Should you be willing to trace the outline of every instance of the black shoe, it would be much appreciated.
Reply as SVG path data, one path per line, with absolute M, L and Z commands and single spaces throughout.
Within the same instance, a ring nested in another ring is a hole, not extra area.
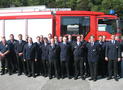
M 98 80 L 97 79 L 93 79 L 94 82 Z
M 75 77 L 74 76 L 74 80 L 77 80 L 79 78 Z
M 52 79 L 52 77 L 49 77 L 49 79 Z
M 85 80 L 85 77 L 83 76 L 80 78 L 83 80 Z
M 107 80 L 111 80 L 113 78 L 109 77 L 108 76 Z
M 116 80 L 114 81 L 119 81 L 117 77 L 113 78 Z
M 18 76 L 22 75 L 22 73 L 18 73 Z
M 1 73 L 1 75 L 4 75 L 6 73 Z
M 9 75 L 12 75 L 12 73 L 9 73 Z
M 66 76 L 62 76 L 62 79 L 66 78 L 64 77 Z

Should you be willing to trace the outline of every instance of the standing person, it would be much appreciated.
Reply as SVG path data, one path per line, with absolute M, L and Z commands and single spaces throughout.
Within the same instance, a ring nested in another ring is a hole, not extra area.
M 49 67 L 49 79 L 52 79 L 53 74 L 53 70 L 55 72 L 55 76 L 59 79 L 59 71 L 58 68 L 59 70 L 58 66 L 59 54 L 59 52 L 60 51 L 59 48 L 60 50 L 59 46 L 55 44 L 55 43 L 54 39 L 51 39 L 51 43 L 48 48 L 48 53 Z
M 103 68 L 104 71 L 103 72 L 104 77 L 108 75 L 107 72 L 108 63 L 107 62 L 105 59 L 105 56 L 106 46 L 108 42 L 107 40 L 106 42 L 106 36 L 103 35 L 102 37 L 103 47 L 102 45 L 102 50 L 103 54 L 102 52 L 103 58 L 103 65 L 104 63 Z
M 90 70 L 89 72 L 89 66 L 87 58 L 87 46 L 86 48 L 87 41 L 84 40 L 84 35 L 80 34 L 82 35 L 80 35 L 81 41 L 83 43 L 84 51 L 83 55 L 84 53 L 83 57 L 84 56 L 83 58 L 84 62 L 84 67 L 83 65 L 85 77 L 88 77 L 89 75 Z
M 81 40 L 80 36 L 77 36 L 77 40 L 74 45 L 74 49 L 73 47 L 74 51 L 73 49 L 74 60 L 75 70 L 75 75 L 74 79 L 76 80 L 78 78 L 79 74 L 80 71 L 81 77 L 83 80 L 85 79 L 84 74 L 84 67 L 83 69 L 84 65 L 84 57 L 83 59 L 84 55 L 84 44 L 85 43 L 81 42 Z
M 39 76 L 40 74 L 43 75 L 43 69 L 41 55 L 41 48 L 39 47 L 41 47 L 43 43 L 40 39 L 41 39 L 40 36 L 38 36 L 36 37 L 37 41 L 35 42 L 36 48 L 36 56 L 37 60 L 36 65 L 36 72 Z
M 121 71 L 121 78 L 123 78 L 123 36 L 121 36 L 120 48 L 121 50 L 121 67 L 120 65 Z
M 117 76 L 118 72 L 118 68 L 117 64 L 118 66 L 118 61 L 120 61 L 120 46 L 118 42 L 118 41 L 115 40 L 115 35 L 112 35 L 111 37 L 111 41 L 109 41 L 106 47 L 105 58 L 106 61 L 108 61 L 108 76 L 107 80 L 113 79 L 112 78 L 112 71 L 114 74 L 114 78 L 117 82 L 118 80 Z
M 118 75 L 121 76 L 121 61 L 118 62 Z M 119 43 L 121 44 L 121 39 L 120 39 L 120 36 L 117 35 L 117 36 L 115 36 L 115 39 Z M 122 46 L 120 45 L 120 46 Z M 122 48 L 120 47 L 120 48 Z M 121 49 L 120 50 L 121 50 Z
M 17 58 L 17 65 L 18 63 L 17 67 L 18 71 L 18 75 L 21 75 L 23 71 L 25 75 L 26 73 L 26 67 L 25 63 L 23 59 L 23 50 L 26 43 L 22 38 L 22 34 L 19 34 L 18 37 L 20 39 L 16 42 L 15 49 L 16 54 Z
M 75 42 L 73 40 L 72 35 L 69 34 L 68 37 L 68 43 L 70 46 L 70 58 L 69 62 L 70 60 L 69 64 L 69 68 L 72 68 L 70 69 L 70 73 L 73 77 L 75 71 L 74 70 L 74 59 L 73 55 L 74 57 L 73 52 L 73 47 Z
M 94 36 L 90 36 L 90 42 L 86 45 L 88 50 L 88 59 L 90 71 L 91 77 L 89 80 L 93 80 L 96 81 L 97 79 L 97 69 L 98 65 L 99 53 L 99 46 L 95 41 L 95 37 Z
M 35 74 L 35 62 L 37 62 L 36 53 L 36 48 L 34 43 L 33 42 L 31 37 L 29 37 L 28 40 L 28 42 L 25 46 L 23 51 L 24 57 L 24 61 L 28 62 L 27 63 L 27 70 L 28 76 L 27 74 L 28 77 L 33 76 L 35 78 L 36 77 Z
M 1 75 L 4 75 L 7 71 L 8 70 L 10 76 L 12 73 L 12 68 L 11 63 L 9 59 L 11 59 L 9 57 L 10 47 L 9 49 L 9 44 L 7 44 L 5 37 L 2 37 L 2 40 L 0 44 L 0 53 L 1 67 Z
M 17 70 L 17 59 L 15 49 L 15 47 L 17 40 L 14 39 L 14 35 L 12 34 L 10 34 L 10 40 L 7 41 L 7 42 L 10 46 L 10 59 L 12 63 L 12 70 L 13 68 L 12 72 L 15 73 Z
M 44 42 L 41 47 L 41 53 L 42 51 L 41 56 L 43 67 L 44 76 L 47 77 L 48 75 L 48 70 L 49 66 L 48 61 L 48 44 L 49 46 L 48 40 L 45 36 L 44 38 Z
M 67 38 L 65 37 L 63 37 L 63 43 L 60 44 L 60 56 L 61 70 L 61 74 L 63 79 L 65 76 L 65 74 L 67 74 L 67 77 L 70 78 L 69 64 L 70 60 L 70 56 L 71 48 L 67 41 Z M 65 72 L 66 70 L 66 73 Z
M 97 45 L 98 43 L 100 47 L 99 52 L 99 56 L 98 69 L 98 74 L 103 77 L 104 77 L 104 73 L 105 75 L 104 71 L 104 67 L 105 67 L 104 63 L 105 59 L 104 61 L 105 55 L 105 53 L 103 47 L 103 38 L 100 34 L 100 36 L 98 36 L 98 40 L 96 41 Z

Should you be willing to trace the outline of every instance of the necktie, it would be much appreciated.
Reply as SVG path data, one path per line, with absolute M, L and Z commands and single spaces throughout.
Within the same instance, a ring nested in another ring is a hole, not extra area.
M 92 46 L 95 44 L 91 43 L 91 47 Z

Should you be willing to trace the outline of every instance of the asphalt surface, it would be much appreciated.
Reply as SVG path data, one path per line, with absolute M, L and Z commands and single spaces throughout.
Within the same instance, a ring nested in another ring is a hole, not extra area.
M 30 77 L 30 78 L 26 76 L 22 75 L 21 76 L 17 76 L 17 74 L 11 75 L 10 77 L 7 73 L 6 75 L 0 76 L 0 90 L 123 90 L 123 79 L 120 79 L 117 83 L 114 79 L 110 80 L 106 80 L 106 78 L 97 80 L 96 82 L 90 81 L 89 82 L 88 78 L 85 80 L 77 79 L 79 80 L 70 79 L 66 79 L 68 78 L 58 80 L 55 78 L 50 80 L 47 78 L 45 78 L 41 76 L 34 78 Z

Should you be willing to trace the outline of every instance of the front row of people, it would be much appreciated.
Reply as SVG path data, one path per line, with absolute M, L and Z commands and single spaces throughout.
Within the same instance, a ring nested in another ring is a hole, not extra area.
M 54 77 L 61 78 L 65 78 L 66 76 L 70 79 L 73 75 L 75 80 L 80 76 L 83 80 L 87 77 L 86 76 L 90 75 L 91 78 L 89 80 L 97 81 L 97 75 L 105 76 L 108 75 L 108 80 L 112 78 L 112 73 L 113 75 L 115 80 L 118 81 L 118 61 L 120 61 L 121 55 L 121 49 L 119 41 L 115 40 L 115 35 L 112 35 L 110 41 L 102 41 L 102 36 L 99 36 L 99 40 L 95 42 L 95 38 L 94 36 L 90 36 L 89 42 L 84 41 L 82 36 L 77 36 L 76 39 L 78 41 L 74 41 L 70 40 L 71 36 L 69 34 L 69 40 L 66 39 L 68 38 L 64 36 L 62 40 L 58 41 L 56 37 L 52 38 L 51 37 L 49 41 L 46 37 L 37 37 L 37 42 L 33 44 L 33 40 L 30 36 L 27 41 L 22 40 L 22 35 L 20 34 L 18 35 L 19 39 L 18 41 L 14 39 L 14 35 L 12 34 L 10 35 L 11 39 L 8 41 L 6 41 L 5 37 L 2 37 L 2 40 L 0 44 L 0 50 L 1 70 L 1 75 L 8 73 L 11 75 L 16 72 L 20 75 L 23 73 L 29 77 L 31 76 L 36 77 L 36 74 L 41 75 L 45 77 L 49 76 L 49 79 L 52 79 Z

